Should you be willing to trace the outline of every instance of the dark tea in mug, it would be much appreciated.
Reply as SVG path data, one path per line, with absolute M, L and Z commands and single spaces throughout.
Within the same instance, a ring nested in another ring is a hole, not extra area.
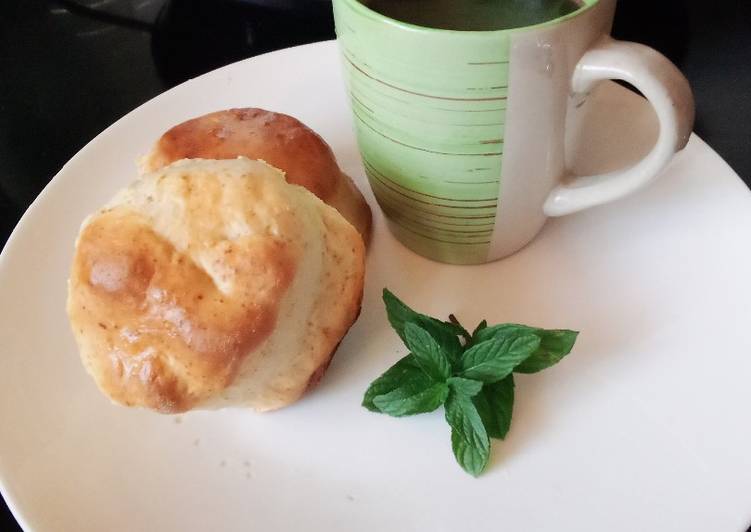
M 441 29 L 479 31 L 508 29 L 533 25 L 557 19 L 581 8 L 581 2 L 574 0 L 360 0 L 362 4 L 383 15 L 401 21 L 421 26 Z

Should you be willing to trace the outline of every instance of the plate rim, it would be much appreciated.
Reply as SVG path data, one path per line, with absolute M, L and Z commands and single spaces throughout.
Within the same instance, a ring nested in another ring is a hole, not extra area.
M 130 110 L 97 134 L 76 152 L 54 175 L 27 208 L 14 227 L 0 252 L 0 276 L 5 276 L 7 262 L 17 247 L 23 243 L 29 218 L 41 208 L 40 204 L 55 192 L 55 188 L 65 186 L 64 175 L 75 162 L 96 147 L 97 142 L 104 136 L 109 134 L 131 115 L 148 106 L 158 106 L 163 98 L 168 98 L 175 91 L 182 90 L 188 85 L 201 78 L 243 67 L 265 57 L 274 55 L 297 54 L 301 50 L 312 50 L 336 46 L 336 40 L 328 40 L 284 48 L 244 59 L 212 70 L 168 89 Z M 7 479 L 5 472 L 7 468 L 3 467 L 3 459 L 0 455 L 0 492 L 10 512 L 23 530 L 34 530 L 26 516 L 20 509 L 16 501 L 15 490 Z M 751 191 L 735 170 L 696 133 L 692 133 L 696 146 L 692 149 L 711 152 L 714 165 L 724 164 L 724 171 L 733 176 L 751 198 Z
M 8 237 L 0 253 L 0 276 L 4 275 L 8 258 L 22 241 L 26 225 L 30 217 L 40 209 L 40 205 L 56 188 L 64 185 L 63 179 L 66 172 L 77 160 L 94 147 L 98 141 L 134 113 L 145 107 L 158 104 L 160 99 L 175 91 L 181 90 L 186 86 L 203 77 L 218 74 L 226 70 L 241 68 L 241 65 L 255 61 L 260 58 L 277 54 L 295 53 L 298 49 L 319 47 L 336 42 L 336 39 L 292 46 L 268 52 L 240 60 L 217 68 L 185 81 L 162 92 L 133 108 L 120 117 L 98 133 L 85 144 L 69 159 L 63 164 L 24 211 Z M 22 529 L 26 531 L 36 530 L 30 524 L 18 506 L 13 488 L 6 478 L 2 455 L 0 458 L 0 493 L 7 507 Z

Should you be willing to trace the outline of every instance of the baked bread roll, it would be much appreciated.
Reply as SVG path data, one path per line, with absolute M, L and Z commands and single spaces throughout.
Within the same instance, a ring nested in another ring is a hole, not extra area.
M 340 170 L 330 147 L 319 135 L 296 119 L 287 115 L 253 108 L 243 108 L 216 112 L 186 121 L 170 129 L 157 141 L 150 154 L 142 160 L 142 169 L 147 172 L 155 171 L 177 160 L 197 158 L 212 159 L 233 159 L 240 156 L 263 160 L 285 172 L 288 182 L 305 187 L 326 203 L 337 209 L 360 233 L 367 243 L 371 225 L 371 212 L 367 203 L 351 179 Z
M 343 336 L 359 315 L 363 288 L 365 247 L 359 234 L 338 212 L 301 187 L 287 184 L 282 173 L 262 162 L 241 158 L 230 161 L 185 160 L 143 176 L 84 222 L 78 238 L 69 282 L 67 311 L 84 365 L 103 392 L 118 404 L 150 408 L 165 413 L 230 406 L 250 407 L 260 411 L 276 409 L 294 402 L 322 376 Z

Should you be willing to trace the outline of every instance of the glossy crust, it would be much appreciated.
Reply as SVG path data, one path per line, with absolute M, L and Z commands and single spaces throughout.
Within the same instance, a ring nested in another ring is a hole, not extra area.
M 142 169 L 147 172 L 156 170 L 177 160 L 194 158 L 215 159 L 233 159 L 239 156 L 263 160 L 285 172 L 288 182 L 305 187 L 325 202 L 335 208 L 358 229 L 364 240 L 368 241 L 371 225 L 371 210 L 362 195 L 349 177 L 340 170 L 330 147 L 319 135 L 296 119 L 287 115 L 254 108 L 244 108 L 215 112 L 186 121 L 170 129 L 157 141 L 150 154 L 142 160 Z
M 192 160 L 178 162 L 159 171 L 144 175 L 84 223 L 78 238 L 69 284 L 68 313 L 84 364 L 102 391 L 117 403 L 173 413 L 199 408 L 246 406 L 261 410 L 277 409 L 298 399 L 328 364 L 333 352 L 359 313 L 364 278 L 364 246 L 358 233 L 341 215 L 301 187 L 287 185 L 282 174 L 265 163 L 240 159 L 219 161 Z

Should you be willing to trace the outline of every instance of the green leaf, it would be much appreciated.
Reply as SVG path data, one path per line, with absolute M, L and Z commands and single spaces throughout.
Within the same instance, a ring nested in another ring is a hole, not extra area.
M 526 360 L 514 370 L 518 373 L 536 373 L 554 366 L 570 353 L 577 339 L 579 333 L 571 330 L 548 330 L 513 324 L 504 324 L 486 328 L 476 334 L 478 342 L 486 341 L 495 338 L 508 337 L 509 335 L 534 334 L 540 338 L 540 344 L 537 350 Z
M 476 477 L 482 473 L 488 464 L 490 452 L 490 441 L 480 416 L 471 399 L 461 394 L 451 392 L 445 404 L 445 417 L 452 430 L 451 434 L 452 448 L 457 461 L 465 471 Z
M 452 362 L 458 360 L 463 350 L 458 337 L 462 334 L 462 328 L 451 323 L 443 322 L 434 318 L 416 312 L 411 309 L 386 288 L 383 292 L 383 299 L 386 307 L 388 319 L 391 325 L 406 345 L 405 329 L 406 323 L 413 323 L 419 325 L 433 337 L 447 354 Z
M 488 383 L 493 383 L 503 379 L 513 372 L 515 368 L 530 356 L 539 347 L 540 339 L 531 333 L 520 336 L 513 335 L 495 338 L 480 343 L 466 350 L 460 361 L 460 371 L 459 376 Z
M 467 379 L 460 377 L 450 377 L 447 382 L 451 389 L 460 394 L 469 397 L 474 397 L 479 393 L 483 387 L 483 383 L 478 381 Z
M 434 411 L 445 402 L 448 392 L 448 385 L 444 383 L 437 383 L 426 374 L 419 365 L 412 353 L 402 359 L 369 386 L 363 400 L 363 406 L 372 411 L 382 413 L 396 417 L 412 415 Z
M 387 394 L 375 397 L 373 403 L 383 413 L 395 417 L 401 417 L 433 412 L 445 402 L 449 393 L 449 389 L 447 383 L 433 383 L 425 389 L 413 382 L 406 382 L 400 387 Z
M 514 385 L 513 373 L 504 379 L 496 383 L 485 385 L 480 393 L 473 398 L 473 402 L 479 413 L 488 434 L 491 438 L 504 439 L 508 433 L 511 423 L 514 401 Z
M 423 371 L 433 379 L 438 382 L 444 382 L 451 374 L 451 367 L 448 358 L 442 351 L 439 345 L 427 331 L 420 326 L 414 323 L 407 323 L 405 326 L 405 342 Z
M 524 373 L 528 374 L 540 372 L 555 365 L 571 352 L 576 341 L 579 333 L 575 331 L 565 330 L 542 330 L 538 334 L 541 340 L 540 346 L 536 352 L 522 364 L 515 369 L 519 373 Z
M 548 330 L 513 324 L 490 326 L 483 320 L 470 335 L 453 314 L 445 322 L 414 311 L 385 288 L 382 294 L 390 323 L 411 352 L 370 385 L 363 399 L 363 406 L 372 411 L 399 417 L 434 411 L 444 403 L 446 420 L 451 427 L 452 450 L 463 469 L 474 476 L 481 475 L 489 462 L 491 438 L 505 439 L 509 431 L 514 407 L 515 386 L 513 373 L 534 373 L 554 365 L 571 352 L 577 338 L 578 332 L 566 330 Z
M 473 335 L 478 342 L 483 342 L 491 340 L 498 337 L 504 337 L 513 334 L 531 334 L 529 333 L 539 334 L 541 329 L 515 324 L 501 324 L 499 325 L 489 326 L 475 331 Z
M 410 354 L 400 360 L 371 384 L 365 393 L 362 405 L 370 411 L 380 413 L 381 411 L 374 403 L 374 399 L 379 396 L 385 395 L 398 389 L 405 382 L 414 382 L 418 385 L 427 388 L 433 384 L 430 378 L 424 373 L 412 354 Z

